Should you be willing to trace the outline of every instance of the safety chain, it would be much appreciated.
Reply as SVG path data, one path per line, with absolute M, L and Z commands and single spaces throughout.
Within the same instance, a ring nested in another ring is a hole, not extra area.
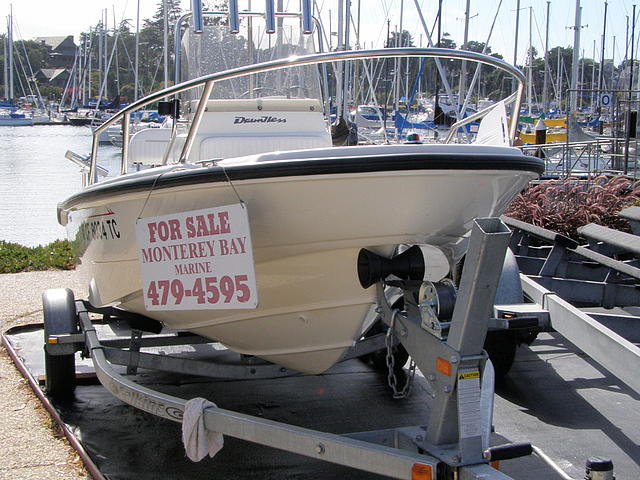
M 390 325 L 385 336 L 386 354 L 386 362 L 388 369 L 388 376 L 387 378 L 389 387 L 393 390 L 393 399 L 402 399 L 406 398 L 410 395 L 415 374 L 416 365 L 415 361 L 411 359 L 409 370 L 409 374 L 405 384 L 401 391 L 398 390 L 397 383 L 397 378 L 395 374 L 395 361 L 393 353 L 393 333 L 396 315 L 399 313 L 399 309 L 394 309 L 392 313 Z

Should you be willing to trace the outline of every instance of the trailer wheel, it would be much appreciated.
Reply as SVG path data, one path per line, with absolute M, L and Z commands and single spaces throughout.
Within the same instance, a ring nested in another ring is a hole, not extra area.
M 496 379 L 500 379 L 507 375 L 512 366 L 515 359 L 516 351 L 519 342 L 517 333 L 513 331 L 504 331 L 489 331 L 485 341 L 484 348 L 487 352 L 494 366 L 495 374 Z M 496 293 L 494 303 L 498 305 L 503 304 L 514 304 L 523 303 L 524 299 L 516 257 L 510 249 L 506 249 L 503 267 Z
M 492 362 L 495 372 L 495 378 L 498 380 L 505 377 L 511 368 L 515 359 L 516 350 L 518 342 L 516 333 L 512 331 L 492 331 L 488 333 L 484 344 L 484 348 Z
M 409 354 L 401 343 L 391 348 L 394 361 L 394 370 L 397 372 L 401 371 L 409 358 Z M 386 372 L 388 368 L 386 361 L 387 352 L 385 348 L 371 353 L 367 357 L 375 369 L 382 372 Z M 370 330 L 370 334 L 385 333 L 387 329 L 387 327 L 380 319 L 377 324 Z
M 44 338 L 46 343 L 49 335 L 78 333 L 74 294 L 70 289 L 48 289 L 43 294 Z M 44 348 L 45 370 L 45 388 L 48 395 L 55 399 L 68 399 L 73 393 L 76 387 L 75 364 L 75 354 L 52 355 Z

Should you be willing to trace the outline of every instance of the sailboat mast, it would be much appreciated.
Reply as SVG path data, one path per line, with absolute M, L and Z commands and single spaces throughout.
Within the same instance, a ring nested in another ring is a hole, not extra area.
M 581 11 L 580 0 L 576 0 L 574 32 L 574 40 L 572 60 L 571 89 L 572 91 L 570 95 L 570 104 L 571 112 L 575 112 L 577 109 L 577 90 L 578 86 L 579 64 L 580 39 L 581 21 Z
M 137 3 L 136 29 L 135 44 L 135 56 L 134 79 L 134 100 L 137 100 L 139 97 L 139 34 L 140 12 L 140 0 L 138 0 Z
M 402 77 L 401 73 L 402 67 L 402 62 L 400 58 L 396 58 L 395 63 L 396 97 L 396 111 L 399 107 L 399 99 L 402 94 L 401 91 L 401 85 Z M 398 34 L 396 40 L 396 47 L 403 47 L 404 45 L 403 33 L 404 1 L 402 0 L 400 2 L 400 14 L 399 27 Z M 407 110 L 410 108 L 407 106 Z
M 608 6 L 608 2 L 605 1 L 605 5 L 603 23 L 603 29 L 601 50 L 601 54 L 598 84 L 598 93 L 602 92 L 603 86 L 603 69 L 605 49 L 606 30 L 607 10 Z
M 595 64 L 596 46 L 596 42 L 594 39 L 593 44 L 592 69 L 592 82 L 591 87 L 592 91 L 591 96 L 591 111 L 594 112 L 596 103 L 595 100 L 595 96 L 594 92 L 596 87 Z
M 438 4 L 437 25 L 437 48 L 441 48 L 441 30 L 442 8 L 442 0 L 439 0 Z M 435 102 L 434 119 L 435 121 L 435 112 L 439 104 L 439 84 L 438 79 L 436 76 Z M 442 111 L 439 112 L 442 113 Z
M 70 76 L 67 83 L 67 87 L 70 83 L 72 94 L 72 102 L 75 102 L 78 97 L 78 83 L 79 85 L 77 71 L 79 55 L 79 50 L 77 47 L 74 58 L 74 62 L 72 67 Z
M 115 59 L 115 75 L 116 95 L 119 95 L 120 91 L 120 70 L 119 66 L 118 45 L 118 40 L 117 42 L 119 32 L 117 30 L 117 20 L 115 11 L 115 7 L 112 7 L 113 18 L 114 32 L 114 39 L 112 47 L 114 51 L 111 57 Z
M 168 88 L 169 84 L 168 79 L 168 21 L 167 0 L 163 0 L 163 45 L 164 55 L 163 59 L 164 69 L 164 88 Z
M 465 96 L 466 85 L 467 67 L 466 61 L 463 60 L 461 66 L 461 72 L 459 88 L 458 103 L 458 108 L 460 119 L 463 115 L 465 113 L 461 111 L 462 102 Z M 462 49 L 467 51 L 468 37 L 469 24 L 470 8 L 470 0 L 467 0 L 466 3 L 465 16 L 464 37 Z
M 557 99 L 558 109 L 561 109 L 561 94 L 562 90 L 561 61 L 561 56 L 560 45 L 557 48 L 557 88 L 556 93 Z
M 629 86 L 628 91 L 628 97 L 629 103 L 626 109 L 625 120 L 626 128 L 624 156 L 624 167 L 623 172 L 626 176 L 628 172 L 629 158 L 629 148 L 631 133 L 630 128 L 636 128 L 634 124 L 632 127 L 630 120 L 631 110 L 631 104 L 633 85 L 634 63 L 634 42 L 636 19 L 636 6 L 634 3 L 632 13 L 632 28 L 631 41 L 630 64 Z M 632 135 L 635 137 L 635 130 Z
M 607 14 L 608 2 L 605 1 L 604 15 L 603 22 L 603 29 L 602 42 L 601 53 L 600 66 L 598 78 L 598 113 L 601 114 L 602 112 L 602 108 L 600 104 L 600 93 L 602 92 L 603 84 L 603 69 L 605 46 L 606 24 Z M 599 133 L 602 134 L 603 132 L 603 123 L 601 120 L 599 123 Z
M 343 106 L 344 99 L 343 98 L 344 91 L 343 82 L 344 62 L 339 62 L 337 72 L 336 99 L 337 116 L 335 117 L 338 119 L 344 115 Z M 337 18 L 338 25 L 337 46 L 337 50 L 343 50 L 344 48 L 343 38 L 344 28 L 344 0 L 338 0 L 338 20 Z
M 103 50 L 104 58 L 103 62 L 104 70 L 104 85 L 103 98 L 108 98 L 108 72 L 109 68 L 108 41 L 108 11 L 105 7 L 104 12 L 104 25 L 103 36 L 104 46 Z M 100 102 L 100 99 L 97 100 Z
M 634 53 L 633 48 L 635 32 L 635 23 L 636 19 L 635 15 L 636 5 L 633 5 L 632 33 L 631 38 L 631 44 L 632 46 L 630 54 L 630 65 L 629 88 L 629 100 L 631 100 L 632 91 L 633 87 L 634 63 Z
M 527 91 L 528 115 L 531 116 L 532 114 L 532 64 L 533 60 L 532 41 L 532 8 L 530 5 L 529 10 L 529 36 L 528 61 L 528 68 Z
M 8 94 L 8 100 L 12 105 L 14 98 L 14 80 L 13 45 L 13 34 L 12 11 L 12 7 L 10 4 L 10 14 L 8 18 L 8 71 L 9 79 L 8 83 L 9 87 Z
M 581 57 L 580 79 L 579 84 L 579 88 L 582 89 L 584 88 L 584 81 L 585 59 L 585 51 L 583 47 Z M 583 100 L 582 91 L 579 97 L 579 99 L 578 108 L 582 109 L 583 104 Z
M 3 76 L 4 96 L 4 100 L 8 100 L 9 95 L 8 88 L 8 63 L 6 60 L 3 64 Z M 8 36 L 4 38 L 3 45 L 3 58 L 6 59 L 8 58 L 7 52 Z
M 104 25 L 101 20 L 100 25 L 101 23 L 100 30 L 96 32 L 96 39 L 98 47 L 98 63 L 97 67 L 98 75 L 98 85 L 102 85 L 103 81 L 102 79 L 103 71 L 103 52 L 102 29 L 104 29 Z
M 88 54 L 88 77 L 87 75 L 88 82 L 87 95 L 87 99 L 91 99 L 92 89 L 92 72 L 93 50 L 93 40 L 95 35 L 95 31 L 92 31 L 90 27 L 90 38 Z
M 515 37 L 514 42 L 514 47 L 513 66 L 517 66 L 518 39 L 519 29 L 520 5 L 520 0 L 517 0 L 516 13 Z M 515 77 L 512 82 L 512 90 L 515 90 L 516 82 Z
M 79 91 L 78 96 L 80 99 L 80 101 L 84 103 L 84 93 L 85 95 L 83 75 L 84 69 L 84 49 L 81 41 L 77 51 L 77 66 L 78 64 L 77 73 L 77 84 Z
M 349 107 L 349 94 L 351 90 L 349 88 L 351 77 L 351 68 L 352 62 L 345 62 L 344 79 L 343 87 L 345 91 L 343 97 L 344 106 L 343 111 L 346 116 L 349 112 L 348 105 Z M 351 0 L 345 0 L 345 50 L 349 50 L 351 41 L 350 38 Z
M 543 100 L 542 104 L 544 113 L 548 110 L 548 83 L 549 77 L 548 54 L 549 32 L 550 6 L 551 1 L 547 1 L 546 24 L 545 38 L 544 57 L 544 69 L 543 92 Z
M 357 79 L 360 79 L 360 63 L 356 62 L 352 69 L 354 70 L 352 76 L 353 87 L 352 96 L 354 100 L 354 105 L 356 106 L 360 103 L 366 103 L 366 100 L 362 91 L 364 91 L 363 84 Z M 363 49 L 360 38 L 360 26 L 361 4 L 360 0 L 358 0 L 357 7 L 357 15 L 354 28 L 355 42 L 354 40 L 355 49 Z M 363 68 L 366 69 L 366 64 L 363 64 Z
M 629 17 L 627 14 L 626 19 L 626 25 L 625 46 L 625 52 L 624 61 L 626 65 L 628 58 L 629 36 Z
M 616 36 L 613 36 L 612 57 L 612 62 L 611 83 L 611 88 L 612 90 L 616 87 L 614 85 L 615 63 L 614 59 L 615 55 L 616 40 Z

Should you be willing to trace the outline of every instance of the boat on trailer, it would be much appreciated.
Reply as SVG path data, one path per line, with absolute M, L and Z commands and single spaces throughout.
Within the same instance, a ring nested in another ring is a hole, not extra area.
M 91 157 L 67 155 L 87 168 L 87 186 L 58 205 L 58 217 L 78 251 L 79 267 L 90 286 L 89 302 L 95 307 L 113 306 L 122 311 L 143 315 L 175 329 L 186 330 L 218 342 L 239 353 L 254 356 L 305 373 L 321 373 L 339 361 L 375 321 L 376 291 L 357 273 L 361 248 L 388 259 L 413 246 L 411 278 L 438 281 L 452 274 L 465 252 L 475 218 L 499 216 L 515 195 L 542 172 L 543 162 L 510 146 L 516 123 L 507 126 L 504 102 L 455 124 L 451 131 L 487 115 L 474 143 L 363 145 L 334 148 L 328 123 L 327 96 L 311 96 L 313 90 L 322 94 L 322 66 L 374 58 L 463 58 L 495 66 L 523 80 L 521 72 L 498 59 L 470 52 L 428 48 L 393 48 L 300 55 L 204 74 L 151 95 L 124 108 L 95 131 Z M 225 254 L 219 230 L 224 229 L 223 213 L 239 206 L 247 216 L 246 232 L 227 238 L 226 252 L 251 253 L 253 270 L 248 276 L 218 273 L 218 262 Z M 99 182 L 98 136 L 118 121 L 122 122 L 123 146 L 120 175 Z M 169 97 L 159 108 L 173 117 L 173 128 L 145 129 L 130 136 L 129 113 Z M 202 46 L 207 38 L 223 49 L 234 41 L 218 36 L 229 27 L 213 25 L 186 50 L 216 53 Z M 201 64 L 188 64 L 188 72 L 202 74 Z M 150 263 L 163 264 L 165 269 L 147 273 Z M 519 103 L 523 85 L 507 100 Z M 299 52 L 283 40 L 280 51 Z M 146 243 L 140 240 L 139 226 L 147 233 Z M 259 17 L 252 16 L 254 30 Z
M 90 357 L 101 384 L 117 398 L 146 412 L 183 424 L 183 439 L 192 434 L 187 418 L 196 418 L 206 432 L 220 434 L 403 480 L 508 479 L 493 463 L 535 453 L 558 472 L 562 469 L 531 443 L 491 446 L 494 380 L 521 333 L 534 335 L 559 313 L 545 309 L 552 292 L 541 292 L 539 303 L 523 303 L 523 284 L 513 254 L 505 253 L 512 234 L 498 215 L 513 196 L 543 169 L 541 161 L 509 146 L 518 125 L 506 122 L 504 102 L 453 124 L 444 144 L 409 143 L 334 147 L 328 124 L 328 88 L 320 98 L 311 95 L 312 77 L 329 69 L 341 73 L 341 62 L 377 58 L 450 58 L 478 61 L 506 71 L 519 81 L 518 91 L 506 99 L 517 112 L 522 95 L 523 73 L 492 57 L 456 50 L 405 48 L 303 55 L 287 47 L 290 57 L 256 63 L 257 46 L 273 43 L 254 41 L 249 64 L 220 72 L 187 67 L 197 77 L 147 97 L 126 108 L 95 131 L 91 156 L 66 155 L 86 171 L 86 188 L 60 204 L 58 214 L 75 245 L 90 286 L 89 300 L 76 300 L 70 289 L 51 289 L 43 293 L 45 383 L 49 397 L 68 400 L 75 388 L 75 355 L 79 350 Z M 188 400 L 149 389 L 129 377 L 142 368 L 215 378 L 256 379 L 323 371 L 338 360 L 382 353 L 394 399 L 407 396 L 417 367 L 423 373 L 427 415 L 415 426 L 337 435 L 222 409 L 199 398 Z M 121 120 L 123 139 L 119 177 L 96 181 L 110 172 L 97 162 L 98 135 Z M 172 116 L 172 128 L 142 130 L 131 135 L 130 112 L 160 101 L 159 112 Z M 189 46 L 226 64 L 232 43 L 209 33 L 213 47 L 200 38 Z M 255 29 L 259 17 L 272 27 L 289 18 L 268 1 L 266 14 L 246 13 Z M 450 143 L 458 129 L 484 116 L 472 145 Z M 404 388 L 398 389 L 395 364 L 401 345 L 412 359 Z M 612 461 L 588 461 L 587 469 L 612 479 Z M 498 352 L 505 360 L 494 357 L 485 340 L 496 334 L 504 341 Z M 229 29 L 238 30 L 237 1 L 229 1 Z M 109 327 L 122 322 L 129 325 L 129 338 L 108 333 Z M 237 363 L 224 362 L 234 352 L 220 351 L 218 341 L 243 354 Z M 302 2 L 304 31 L 310 31 L 311 2 Z M 193 347 L 204 342 L 209 355 L 193 358 Z M 187 456 L 197 461 L 202 456 L 186 444 Z M 170 346 L 181 347 L 182 353 L 166 354 Z M 286 44 L 287 27 L 275 43 Z M 127 376 L 114 369 L 114 365 L 126 366 Z

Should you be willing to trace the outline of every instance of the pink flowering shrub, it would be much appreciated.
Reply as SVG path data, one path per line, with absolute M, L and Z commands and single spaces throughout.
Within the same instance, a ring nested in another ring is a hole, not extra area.
M 565 180 L 550 180 L 531 186 L 516 197 L 506 211 L 505 215 L 570 237 L 578 240 L 577 228 L 590 223 L 595 223 L 622 231 L 629 231 L 628 223 L 616 215 L 619 211 L 628 206 L 636 204 L 640 205 L 640 181 L 635 182 L 629 178 L 621 175 L 613 177 L 600 176 L 589 181 L 572 178 Z

